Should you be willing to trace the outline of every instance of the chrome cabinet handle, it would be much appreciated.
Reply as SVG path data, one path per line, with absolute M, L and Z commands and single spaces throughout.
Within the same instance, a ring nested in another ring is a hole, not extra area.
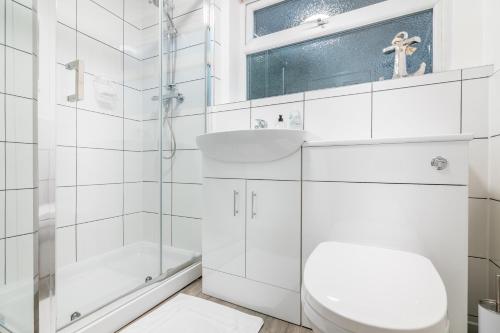
M 235 190 L 233 190 L 233 216 L 237 216 L 235 215 L 239 214 L 239 211 L 237 203 L 237 198 L 239 194 L 239 192 Z
M 84 99 L 84 64 L 83 60 L 77 59 L 65 65 L 66 70 L 75 70 L 75 94 L 67 96 L 68 102 L 74 102 L 79 101 Z
M 251 218 L 254 219 L 257 214 L 255 207 L 257 194 L 253 191 L 252 191 L 251 212 Z
M 442 170 L 446 169 L 448 165 L 448 161 L 446 158 L 439 156 L 437 156 L 431 160 L 431 166 L 435 168 L 437 170 Z

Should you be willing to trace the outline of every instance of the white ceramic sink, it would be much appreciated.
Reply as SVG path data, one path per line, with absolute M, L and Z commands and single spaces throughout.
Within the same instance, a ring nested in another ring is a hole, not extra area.
M 297 151 L 308 137 L 307 131 L 299 130 L 275 129 L 261 129 L 257 130 L 243 130 L 211 133 L 198 136 L 196 140 L 198 146 L 206 156 L 219 161 L 241 163 L 248 163 L 267 162 L 281 159 L 288 156 Z

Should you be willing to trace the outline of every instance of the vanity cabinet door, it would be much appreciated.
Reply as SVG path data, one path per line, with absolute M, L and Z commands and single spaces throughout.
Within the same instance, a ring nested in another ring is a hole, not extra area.
M 233 179 L 204 179 L 203 191 L 204 201 L 204 218 L 202 222 L 202 252 L 202 263 L 204 267 L 227 273 L 244 277 L 245 275 L 245 180 Z
M 301 199 L 301 187 L 299 181 L 281 181 L 247 180 L 247 250 L 246 277 L 250 279 L 296 291 L 300 291 L 300 252 L 301 246 L 300 231 Z

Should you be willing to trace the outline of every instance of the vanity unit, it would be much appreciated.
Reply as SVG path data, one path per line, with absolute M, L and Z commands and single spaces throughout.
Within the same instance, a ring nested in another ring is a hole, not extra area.
M 301 153 L 300 149 L 305 137 L 304 131 L 272 130 L 239 131 L 209 134 L 197 141 L 204 153 L 203 164 L 204 185 L 203 250 L 203 292 L 207 294 L 296 324 L 300 324 L 301 242 Z
M 467 208 L 469 135 L 455 135 L 432 137 L 376 139 L 303 143 L 305 136 L 304 131 L 268 130 L 250 130 L 208 134 L 198 137 L 198 144 L 203 152 L 204 193 L 203 242 L 203 293 L 297 324 L 310 325 L 301 308 L 301 276 L 311 255 L 320 244 L 326 242 L 371 247 L 403 251 L 429 259 L 438 275 L 434 280 L 444 284 L 440 309 L 447 309 L 448 317 L 441 317 L 443 325 L 450 324 L 451 332 L 465 333 L 467 313 L 467 243 L 468 237 Z M 370 291 L 381 290 L 386 281 L 412 273 L 396 260 L 388 259 L 386 264 L 371 268 L 380 270 L 380 284 L 373 279 L 364 286 L 347 277 L 345 268 L 339 269 L 341 262 L 332 262 L 340 254 L 336 251 L 323 256 L 324 265 L 318 262 L 310 272 L 309 316 L 315 299 L 328 299 L 329 304 L 322 316 L 330 315 L 333 323 L 337 323 L 336 315 L 343 302 L 331 301 L 336 299 L 356 303 L 358 292 L 367 286 Z M 391 295 L 361 301 L 369 308 L 390 299 L 399 302 L 386 302 L 390 308 L 406 302 L 409 309 L 415 300 L 405 298 L 401 289 L 395 288 Z M 344 265 L 361 273 L 370 265 L 360 264 L 346 251 Z M 359 305 L 360 314 L 350 318 L 355 328 L 369 312 Z M 388 328 L 394 323 L 393 318 L 387 318 Z M 324 322 L 314 317 L 316 326 Z M 320 278 L 329 274 L 336 279 Z

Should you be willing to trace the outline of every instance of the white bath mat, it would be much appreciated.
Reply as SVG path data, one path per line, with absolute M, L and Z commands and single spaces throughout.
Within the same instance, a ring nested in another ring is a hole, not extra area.
M 258 317 L 249 315 L 234 309 L 209 301 L 196 297 L 183 294 L 179 295 L 159 307 L 149 314 L 124 329 L 121 333 L 232 333 L 258 333 L 263 324 L 263 319 Z

